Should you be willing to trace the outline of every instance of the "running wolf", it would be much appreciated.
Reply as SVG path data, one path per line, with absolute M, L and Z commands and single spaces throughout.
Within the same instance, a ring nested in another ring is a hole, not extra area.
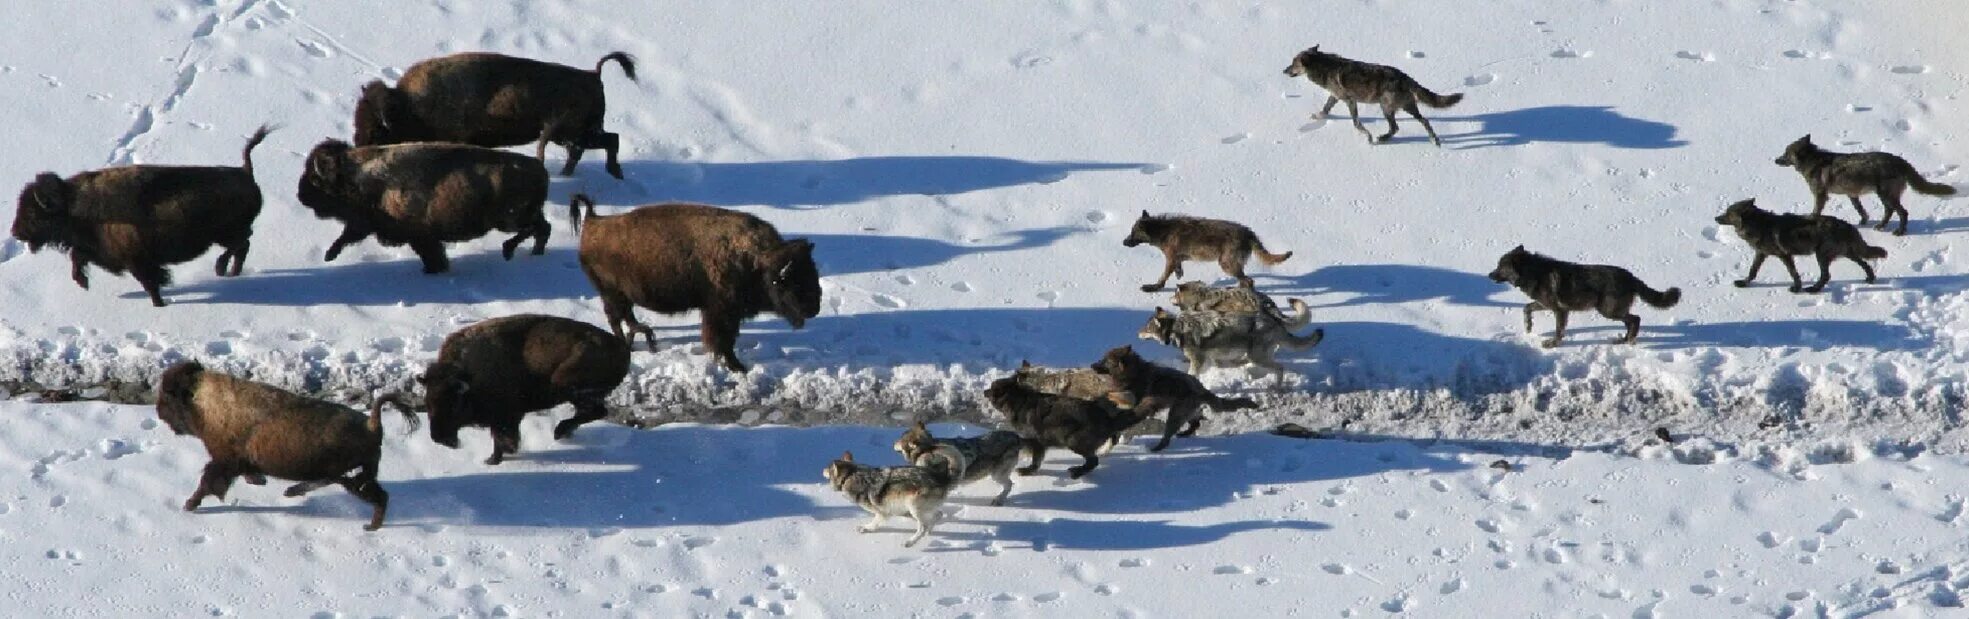
M 1503 255 L 1489 277 L 1495 282 L 1511 284 L 1533 299 L 1524 308 L 1526 332 L 1532 331 L 1532 313 L 1542 309 L 1555 313 L 1556 326 L 1553 337 L 1542 342 L 1545 348 L 1557 347 L 1563 338 L 1569 311 L 1597 310 L 1604 317 L 1622 322 L 1626 325 L 1625 337 L 1616 339 L 1615 343 L 1634 344 L 1638 338 L 1640 319 L 1629 311 L 1637 297 L 1649 305 L 1665 309 L 1677 304 L 1682 294 L 1679 287 L 1657 292 L 1624 268 L 1604 265 L 1585 265 L 1561 261 L 1527 251 L 1521 244 Z
M 1023 442 L 1018 433 L 1002 430 L 989 432 L 981 436 L 964 438 L 935 438 L 922 421 L 918 421 L 894 443 L 894 449 L 912 464 L 920 466 L 943 466 L 955 472 L 958 478 L 954 485 L 966 485 L 989 477 L 1000 484 L 1001 491 L 990 503 L 995 506 L 1002 505 L 1013 488 L 1011 473 L 1017 462 Z
M 1813 217 L 1820 216 L 1831 194 L 1846 195 L 1860 216 L 1859 225 L 1865 225 L 1869 218 L 1858 197 L 1863 194 L 1876 193 L 1886 211 L 1876 230 L 1885 230 L 1897 212 L 1901 222 L 1894 235 L 1905 235 L 1910 215 L 1901 202 L 1901 195 L 1910 187 L 1920 194 L 1939 196 L 1953 195 L 1957 191 L 1953 186 L 1927 181 L 1904 158 L 1884 152 L 1840 153 L 1822 150 L 1813 143 L 1809 134 L 1789 144 L 1782 155 L 1775 160 L 1776 165 L 1794 168 L 1806 181 L 1814 199 Z
M 1031 459 L 1029 466 L 1017 469 L 1020 475 L 1032 475 L 1040 468 L 1049 447 L 1066 448 L 1081 456 L 1085 462 L 1068 469 L 1069 478 L 1078 479 L 1099 465 L 1099 452 L 1124 430 L 1136 424 L 1143 416 L 1133 400 L 1124 393 L 1112 393 L 1103 398 L 1085 399 L 1039 391 L 1011 376 L 996 380 L 985 391 L 986 399 L 1007 417 L 1010 426 L 1018 432 Z
M 1208 367 L 1234 367 L 1249 363 L 1275 371 L 1279 387 L 1284 386 L 1284 367 L 1273 358 L 1281 344 L 1301 351 L 1316 345 L 1323 339 L 1323 329 L 1316 329 L 1309 335 L 1301 337 L 1291 332 L 1284 322 L 1259 313 L 1237 313 L 1210 311 L 1190 311 L 1175 315 L 1158 306 L 1149 320 L 1138 332 L 1138 337 L 1178 348 L 1188 362 L 1190 375 L 1199 374 Z M 1298 318 L 1292 319 L 1302 325 L 1310 319 L 1302 302 Z
M 1275 254 L 1268 251 L 1253 231 L 1244 225 L 1228 221 L 1180 215 L 1151 215 L 1144 209 L 1121 244 L 1131 248 L 1145 243 L 1161 249 L 1165 257 L 1165 267 L 1157 282 L 1140 287 L 1145 292 L 1155 292 L 1163 289 L 1171 275 L 1183 276 L 1182 264 L 1186 261 L 1216 260 L 1225 273 L 1237 279 L 1241 285 L 1252 286 L 1256 285 L 1244 272 L 1244 265 L 1254 253 L 1263 264 L 1276 265 L 1290 258 L 1294 252 Z
M 1434 144 L 1440 148 L 1441 141 L 1426 118 L 1419 113 L 1418 102 L 1434 108 L 1449 108 L 1463 99 L 1463 93 L 1440 95 L 1424 87 L 1404 72 L 1393 67 L 1357 61 L 1322 51 L 1316 45 L 1296 55 L 1283 73 L 1290 77 L 1304 77 L 1329 92 L 1329 97 L 1315 119 L 1323 122 L 1336 103 L 1345 101 L 1354 126 L 1374 144 L 1389 141 L 1398 130 L 1395 113 L 1398 109 L 1406 112 L 1420 122 Z M 1386 134 L 1376 137 L 1360 123 L 1357 103 L 1374 103 L 1381 106 L 1388 128 Z
M 1092 368 L 1113 378 L 1138 400 L 1135 409 L 1144 416 L 1153 414 L 1158 407 L 1167 407 L 1169 411 L 1161 439 L 1150 451 L 1160 451 L 1167 447 L 1173 436 L 1192 436 L 1198 429 L 1203 417 L 1202 408 L 1207 405 L 1213 410 L 1222 411 L 1256 408 L 1258 403 L 1249 398 L 1223 398 L 1211 392 L 1192 375 L 1147 361 L 1134 352 L 1131 345 L 1110 349 Z
M 1751 198 L 1731 204 L 1715 223 L 1735 228 L 1736 233 L 1756 252 L 1747 277 L 1733 282 L 1736 287 L 1746 287 L 1754 280 L 1767 257 L 1776 256 L 1791 276 L 1790 292 L 1820 293 L 1830 279 L 1830 265 L 1835 259 L 1848 258 L 1863 268 L 1866 283 L 1876 282 L 1875 272 L 1867 260 L 1882 259 L 1888 255 L 1884 248 L 1867 245 L 1857 227 L 1833 217 L 1812 218 L 1798 215 L 1774 213 L 1758 208 Z M 1820 277 L 1813 286 L 1804 287 L 1792 257 L 1798 255 L 1814 255 L 1820 268 Z
M 843 458 L 832 461 L 823 471 L 824 476 L 835 490 L 842 492 L 860 507 L 872 514 L 872 519 L 857 529 L 863 533 L 875 532 L 890 516 L 907 515 L 917 523 L 916 533 L 904 543 L 904 547 L 911 547 L 926 535 L 941 518 L 939 510 L 953 484 L 955 476 L 951 470 L 943 466 L 928 466 L 870 467 L 854 462 L 851 452 L 844 452 Z
M 1191 281 L 1178 284 L 1172 303 L 1184 311 L 1213 311 L 1229 313 L 1262 313 L 1289 328 L 1303 327 L 1310 319 L 1307 306 L 1302 300 L 1295 298 L 1289 299 L 1290 305 L 1305 319 L 1296 323 L 1281 311 L 1277 304 L 1270 298 L 1252 288 L 1243 286 L 1210 287 L 1199 281 Z

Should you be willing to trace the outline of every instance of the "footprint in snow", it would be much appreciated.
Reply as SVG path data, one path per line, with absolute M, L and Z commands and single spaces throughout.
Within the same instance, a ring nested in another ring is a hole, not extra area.
M 1904 75 L 1914 75 L 1926 73 L 1930 70 L 1928 66 L 1922 65 L 1901 65 L 1894 66 L 1889 69 L 1892 73 Z

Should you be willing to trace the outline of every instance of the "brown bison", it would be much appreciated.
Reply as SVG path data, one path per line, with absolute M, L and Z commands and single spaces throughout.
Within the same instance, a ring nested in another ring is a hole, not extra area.
M 391 395 L 373 401 L 368 415 L 340 405 L 298 395 L 267 385 L 205 370 L 199 363 L 186 361 L 166 369 L 159 382 L 156 409 L 159 417 L 175 434 L 198 436 L 210 455 L 197 489 L 182 508 L 193 512 L 208 495 L 223 499 L 235 479 L 243 477 L 252 485 L 264 484 L 266 476 L 301 482 L 286 489 L 285 496 L 297 497 L 330 484 L 338 484 L 374 507 L 368 530 L 380 529 L 387 509 L 389 495 L 377 482 L 382 437 L 381 408 L 385 402 L 396 405 L 413 430 L 420 422 Z
M 741 322 L 765 311 L 774 311 L 797 329 L 819 313 L 822 295 L 817 268 L 812 258 L 813 244 L 806 239 L 783 239 L 772 225 L 752 215 L 702 204 L 650 204 L 615 216 L 599 217 L 589 196 L 577 194 L 570 200 L 571 218 L 579 229 L 585 204 L 587 225 L 580 233 L 579 263 L 599 293 L 612 330 L 629 342 L 640 332 L 654 350 L 654 331 L 634 318 L 633 309 L 638 306 L 669 315 L 695 309 L 701 313 L 703 343 L 730 371 L 748 371 L 733 351 Z
M 565 439 L 575 428 L 605 416 L 604 398 L 625 378 L 629 368 L 630 346 L 620 338 L 587 323 L 544 315 L 515 315 L 483 321 L 459 330 L 446 338 L 437 359 L 418 380 L 425 388 L 433 442 L 457 449 L 459 429 L 468 426 L 488 427 L 494 439 L 494 451 L 485 463 L 495 465 L 520 448 L 520 424 L 526 414 L 571 402 L 576 415 L 556 425 L 555 439 Z
M 384 246 L 409 245 L 422 261 L 425 273 L 441 273 L 450 269 L 444 243 L 476 239 L 495 229 L 516 234 L 502 245 L 503 256 L 510 261 L 521 242 L 533 238 L 532 254 L 543 254 L 551 227 L 543 213 L 549 178 L 538 160 L 497 150 L 460 144 L 426 143 L 362 147 L 331 139 L 321 142 L 309 154 L 296 197 L 319 218 L 342 221 L 346 228 L 327 250 L 324 259 L 333 262 L 345 246 L 375 235 Z
M 565 147 L 568 156 L 561 175 L 570 175 L 586 149 L 605 149 L 607 172 L 618 179 L 624 177 L 618 162 L 619 136 L 601 129 L 606 105 L 600 70 L 608 61 L 616 61 L 630 80 L 636 80 L 633 56 L 618 51 L 603 56 L 591 70 L 491 53 L 462 53 L 421 61 L 409 67 L 394 88 L 377 79 L 365 85 L 354 114 L 354 144 L 366 146 L 441 140 L 496 148 L 535 142 L 535 157 L 543 161 L 548 142 Z
M 48 245 L 69 253 L 72 279 L 83 288 L 88 289 L 87 267 L 93 263 L 117 275 L 128 271 L 139 282 L 155 306 L 167 305 L 159 290 L 172 280 L 166 266 L 194 260 L 216 244 L 224 248 L 213 269 L 221 277 L 239 276 L 249 248 L 253 224 L 262 206 L 262 194 L 254 179 L 251 152 L 272 130 L 263 125 L 246 141 L 240 167 L 202 166 L 130 165 L 80 173 L 65 179 L 51 172 L 42 172 L 21 191 L 11 234 L 34 251 Z

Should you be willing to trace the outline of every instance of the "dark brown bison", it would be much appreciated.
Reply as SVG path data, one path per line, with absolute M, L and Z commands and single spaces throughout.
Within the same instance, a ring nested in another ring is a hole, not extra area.
M 561 175 L 570 175 L 586 149 L 605 149 L 607 173 L 619 179 L 624 177 L 618 162 L 619 136 L 601 129 L 606 105 L 600 70 L 608 61 L 616 61 L 630 80 L 636 80 L 633 57 L 620 51 L 605 55 L 591 70 L 491 53 L 458 53 L 412 64 L 393 88 L 376 79 L 364 86 L 354 116 L 354 144 L 364 146 L 424 141 L 448 141 L 491 147 L 536 143 L 535 156 L 544 162 L 545 148 L 549 142 L 565 147 L 568 156 Z
M 774 311 L 797 329 L 819 313 L 822 295 L 817 268 L 812 258 L 813 244 L 806 239 L 783 239 L 772 225 L 752 215 L 710 206 L 691 204 L 650 204 L 615 216 L 596 216 L 592 199 L 578 193 L 570 200 L 571 216 L 578 228 L 586 206 L 587 227 L 580 230 L 580 265 L 599 293 L 612 330 L 630 342 L 638 332 L 655 348 L 653 330 L 636 320 L 632 311 L 638 306 L 669 315 L 697 309 L 701 311 L 703 344 L 731 371 L 748 371 L 733 351 L 741 322 L 765 311 Z
M 543 254 L 551 227 L 543 213 L 549 178 L 537 160 L 499 150 L 451 143 L 418 143 L 386 146 L 354 147 L 339 140 L 325 140 L 310 151 L 296 197 L 320 218 L 342 221 L 346 228 L 327 250 L 324 259 L 332 262 L 348 244 L 359 242 L 373 234 L 385 246 L 409 245 L 422 261 L 425 273 L 442 273 L 450 268 L 445 243 L 476 239 L 495 229 L 516 234 L 502 245 L 503 256 L 510 261 L 521 242 L 533 238 L 533 255 Z
M 249 248 L 252 226 L 262 206 L 262 195 L 253 176 L 251 152 L 272 130 L 264 125 L 250 137 L 243 150 L 241 167 L 134 165 L 84 172 L 64 179 L 51 172 L 40 173 L 20 194 L 11 234 L 34 251 L 48 245 L 69 253 L 72 279 L 85 290 L 89 287 L 87 269 L 92 263 L 114 274 L 130 273 L 141 285 L 155 306 L 167 305 L 159 290 L 172 280 L 166 266 L 194 260 L 216 244 L 224 248 L 213 269 L 221 277 L 239 276 Z
M 575 428 L 605 416 L 604 398 L 620 384 L 629 370 L 630 345 L 620 338 L 587 323 L 544 315 L 516 315 L 483 321 L 461 329 L 445 339 L 437 359 L 421 377 L 432 422 L 431 438 L 439 444 L 456 449 L 459 429 L 468 426 L 488 427 L 494 439 L 494 451 L 485 463 L 495 465 L 520 448 L 520 424 L 526 414 L 571 402 L 576 415 L 557 424 L 554 437 L 564 440 Z

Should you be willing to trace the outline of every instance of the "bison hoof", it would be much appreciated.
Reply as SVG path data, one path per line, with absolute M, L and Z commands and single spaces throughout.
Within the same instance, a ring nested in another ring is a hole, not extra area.
M 624 174 L 620 165 L 614 162 L 610 162 L 605 165 L 606 172 L 611 176 L 619 180 L 624 179 Z
M 1892 233 L 1896 236 L 1904 236 L 1907 231 L 1905 228 L 1899 228 Z
M 484 460 L 484 464 L 489 465 L 499 465 L 503 460 L 503 455 L 496 453 Z
M 1079 467 L 1074 467 L 1069 469 L 1068 473 L 1070 479 L 1079 479 L 1088 473 L 1092 469 L 1086 469 Z
M 1751 281 L 1746 279 L 1741 280 L 1736 280 L 1731 283 L 1735 286 L 1739 288 L 1744 288 L 1748 287 L 1751 283 Z
M 1541 342 L 1541 347 L 1549 349 L 1558 347 L 1562 341 L 1558 338 L 1549 338 Z

